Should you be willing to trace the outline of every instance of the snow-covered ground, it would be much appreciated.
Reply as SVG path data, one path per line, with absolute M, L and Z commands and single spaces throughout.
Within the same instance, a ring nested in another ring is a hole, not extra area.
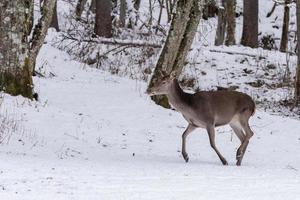
M 190 157 L 189 163 L 185 163 L 181 155 L 181 135 L 187 124 L 181 115 L 175 111 L 164 109 L 154 104 L 144 92 L 146 88 L 146 82 L 137 80 L 146 79 L 149 74 L 141 73 L 146 69 L 153 69 L 157 56 L 157 50 L 142 53 L 143 50 L 129 49 L 123 54 L 109 55 L 100 67 L 106 71 L 99 70 L 75 61 L 67 54 L 51 46 L 51 40 L 58 38 L 56 33 L 49 31 L 48 44 L 44 45 L 37 61 L 38 72 L 45 74 L 45 78 L 34 77 L 35 90 L 39 93 L 40 99 L 37 103 L 20 97 L 13 97 L 1 93 L 0 118 L 0 200 L 46 200 L 50 199 L 85 200 L 158 199 L 187 200 L 200 199 L 229 200 L 236 199 L 291 200 L 300 199 L 300 124 L 298 120 L 265 112 L 266 105 L 259 106 L 250 123 L 255 134 L 251 140 L 241 167 L 235 166 L 235 154 L 240 142 L 228 126 L 217 128 L 216 142 L 219 149 L 230 164 L 224 167 L 209 144 L 206 131 L 199 129 L 189 136 L 187 149 Z M 291 98 L 292 86 L 284 84 L 283 77 L 287 68 L 294 74 L 297 58 L 274 51 L 246 48 L 239 45 L 228 47 L 214 47 L 216 19 L 201 22 L 183 76 L 196 78 L 195 88 L 208 90 L 220 86 L 226 87 L 239 86 L 237 90 L 248 93 L 258 102 L 267 102 L 283 100 Z M 283 14 L 283 6 L 278 6 L 270 18 L 265 17 L 273 5 L 273 0 L 260 1 L 260 35 L 272 35 L 275 39 L 278 48 L 281 30 L 275 27 L 281 27 Z M 67 17 L 75 11 L 67 1 L 58 1 L 59 22 L 63 33 L 70 25 Z M 295 29 L 295 7 L 291 6 L 290 38 L 289 49 L 294 50 L 293 33 Z M 241 36 L 242 16 L 237 21 L 236 36 L 238 45 Z M 147 22 L 148 2 L 141 6 L 141 19 Z M 253 87 L 247 83 L 262 80 L 263 86 Z M 242 0 L 237 0 L 237 10 L 242 11 Z M 165 14 L 162 19 L 162 26 L 167 30 Z M 162 42 L 160 37 L 153 36 L 153 42 Z M 136 39 L 137 35 L 128 35 L 126 31 L 123 36 Z M 271 106 L 272 110 L 280 111 L 284 114 L 285 110 Z M 233 55 L 227 53 L 236 52 L 250 55 Z M 154 17 L 157 17 L 158 7 L 154 6 Z M 107 72 L 108 70 L 124 77 L 114 76 Z M 129 81 L 128 77 L 138 79 Z
M 31 102 L 21 97 L 12 97 L 8 95 L 2 95 L 1 116 L 13 120 L 15 127 L 6 133 L 12 133 L 9 143 L 5 143 L 0 146 L 0 199 L 6 200 L 47 199 L 159 199 L 229 199 L 278 199 L 292 200 L 300 198 L 300 124 L 298 120 L 268 114 L 262 110 L 258 110 L 250 122 L 255 134 L 250 143 L 241 167 L 235 166 L 235 152 L 240 142 L 228 127 L 218 128 L 216 138 L 219 149 L 227 159 L 229 166 L 223 166 L 209 144 L 207 133 L 203 130 L 197 130 L 188 139 L 189 163 L 185 163 L 181 155 L 181 135 L 187 124 L 179 113 L 156 106 L 144 93 L 146 87 L 145 83 L 115 76 L 103 71 L 90 68 L 70 59 L 68 55 L 47 44 L 43 48 L 38 60 L 38 66 L 42 66 L 47 78 L 35 78 L 35 87 L 40 96 L 39 102 Z

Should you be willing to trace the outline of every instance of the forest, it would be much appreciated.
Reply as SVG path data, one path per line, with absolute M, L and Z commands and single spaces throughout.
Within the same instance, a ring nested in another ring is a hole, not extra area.
M 292 200 L 300 198 L 300 50 L 300 0 L 14 0 L 0 0 L 0 199 L 10 200 L 57 199 L 123 199 L 134 200 L 149 199 L 196 200 L 203 199 L 230 200 L 234 198 L 252 200 L 260 199 L 271 200 L 278 199 Z

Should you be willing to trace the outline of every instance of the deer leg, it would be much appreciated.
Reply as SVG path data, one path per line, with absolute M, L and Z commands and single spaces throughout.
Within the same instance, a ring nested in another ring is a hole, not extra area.
M 244 123 L 242 123 L 243 128 L 246 133 L 246 134 L 245 138 L 243 142 L 239 148 L 237 154 L 238 152 L 238 154 L 237 158 L 238 157 L 236 165 L 240 166 L 242 162 L 243 157 L 246 151 L 250 139 L 254 134 L 250 127 L 248 123 L 248 121 Z
M 197 128 L 191 124 L 190 123 L 182 135 L 182 155 L 185 161 L 188 162 L 189 158 L 187 153 L 186 152 L 186 139 L 189 134 L 194 130 Z
M 207 130 L 210 142 L 211 147 L 214 149 L 221 161 L 223 165 L 228 165 L 227 161 L 226 160 L 221 154 L 218 150 L 215 144 L 215 131 L 214 126 L 211 126 L 207 128 Z
M 230 126 L 233 130 L 234 132 L 237 136 L 241 142 L 242 143 L 243 143 L 245 136 L 245 135 L 242 129 L 238 126 L 234 124 L 230 124 Z
M 240 125 L 232 124 L 230 124 L 230 126 L 233 130 L 234 132 L 237 136 L 241 142 L 241 144 L 236 153 L 236 159 L 237 161 L 241 153 L 241 147 L 245 139 L 245 135 Z

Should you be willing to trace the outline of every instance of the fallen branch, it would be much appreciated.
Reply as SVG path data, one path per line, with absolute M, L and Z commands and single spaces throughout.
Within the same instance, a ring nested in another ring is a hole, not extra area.
M 92 39 L 94 38 L 85 39 L 77 38 L 70 35 L 67 35 L 65 34 L 63 35 L 64 39 L 75 40 L 73 41 L 92 43 L 102 44 L 115 45 L 123 46 L 138 47 L 148 47 L 157 48 L 161 48 L 162 46 L 161 44 L 153 43 L 149 43 L 144 41 L 138 40 L 133 40 L 135 41 L 129 40 L 110 39 L 102 38 L 98 38 Z
M 259 55 L 261 56 L 259 56 L 255 54 L 244 53 L 231 51 L 227 51 L 219 50 L 211 49 L 208 51 L 218 53 L 224 53 L 232 55 L 242 55 L 257 58 L 255 57 L 259 57 L 261 59 L 266 59 L 266 57 Z

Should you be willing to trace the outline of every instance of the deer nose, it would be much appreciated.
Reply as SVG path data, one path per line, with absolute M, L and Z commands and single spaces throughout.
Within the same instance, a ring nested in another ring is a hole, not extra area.
M 149 96 L 150 92 L 149 87 L 145 92 L 145 94 L 148 94 Z

